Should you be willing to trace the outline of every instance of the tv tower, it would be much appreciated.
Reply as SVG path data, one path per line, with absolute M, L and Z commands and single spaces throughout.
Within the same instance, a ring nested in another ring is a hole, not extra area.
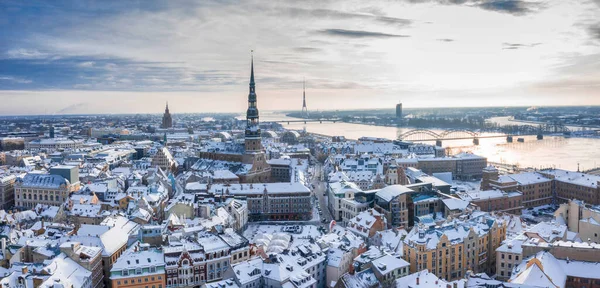
M 305 80 L 303 80 L 303 99 L 302 114 L 304 118 L 308 118 L 309 116 L 309 114 L 307 108 L 306 102 L 305 87 Z

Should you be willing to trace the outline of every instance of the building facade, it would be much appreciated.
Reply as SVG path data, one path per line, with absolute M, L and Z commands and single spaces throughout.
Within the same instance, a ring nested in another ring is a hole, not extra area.
M 161 128 L 165 129 L 172 128 L 173 126 L 173 122 L 172 117 L 169 110 L 168 103 L 169 102 L 167 102 L 162 120 Z
M 17 177 L 14 175 L 8 175 L 6 176 L 0 176 L 0 209 L 7 210 L 15 205 L 14 197 L 15 199 L 15 193 L 14 188 Z
M 166 287 L 165 266 L 164 253 L 157 249 L 149 248 L 141 244 L 137 243 L 130 248 L 115 262 L 110 271 L 111 288 L 144 288 L 149 287 L 162 288 Z
M 44 149 L 49 150 L 70 149 L 74 149 L 83 147 L 85 141 L 74 139 L 75 140 L 60 138 L 51 138 L 47 139 L 38 139 L 30 141 L 25 143 L 25 150 L 37 150 Z
M 53 206 L 59 206 L 67 200 L 70 192 L 78 190 L 80 183 L 72 184 L 60 175 L 29 173 L 22 178 L 18 178 L 15 183 L 15 202 L 18 207 L 32 208 L 39 204 L 43 204 Z
M 419 225 L 414 227 L 404 239 L 404 257 L 410 264 L 410 272 L 414 273 L 425 269 L 429 270 L 438 277 L 450 280 L 463 278 L 468 270 L 494 274 L 495 268 L 495 251 L 504 239 L 506 231 L 506 224 L 487 214 L 479 214 L 465 221 L 454 219 L 439 226 L 429 226 Z
M 309 220 L 312 216 L 311 193 L 310 189 L 300 182 L 292 182 L 290 183 L 262 183 L 240 184 L 213 184 L 208 191 L 214 195 L 223 195 L 245 200 L 247 204 L 248 214 L 249 221 L 270 220 Z
M 189 243 L 185 243 L 180 246 L 166 246 L 164 249 L 164 253 L 166 268 L 166 287 L 182 287 L 199 286 L 206 282 L 206 267 L 205 256 L 201 246 L 197 244 Z
M 160 167 L 163 171 L 170 172 L 168 171 L 173 172 L 177 171 L 177 163 L 170 152 L 167 147 L 161 147 L 157 152 L 152 158 L 151 166 L 155 167 L 157 166 Z
M 600 243 L 600 207 L 590 205 L 578 200 L 570 200 L 569 202 L 561 204 L 559 208 L 555 212 L 555 217 L 559 223 L 566 223 L 568 230 L 574 232 L 578 233 L 580 238 L 584 241 Z

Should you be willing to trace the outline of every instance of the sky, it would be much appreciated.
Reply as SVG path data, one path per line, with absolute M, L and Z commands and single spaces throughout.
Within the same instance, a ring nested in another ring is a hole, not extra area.
M 243 112 L 247 105 L 250 58 L 253 49 L 259 110 L 300 110 L 302 103 L 302 84 L 305 80 L 308 111 L 337 109 L 392 108 L 400 101 L 406 107 L 600 105 L 600 0 L 335 0 L 284 0 L 118 1 L 62 0 L 44 1 L 0 0 L 0 115 L 119 113 L 161 113 L 167 100 L 172 113 Z

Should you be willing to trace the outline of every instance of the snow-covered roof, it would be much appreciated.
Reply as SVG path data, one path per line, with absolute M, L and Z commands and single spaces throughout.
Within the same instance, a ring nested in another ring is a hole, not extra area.
M 453 210 L 465 210 L 469 204 L 469 202 L 464 200 L 453 198 L 446 198 L 448 199 L 443 199 L 442 201 L 448 209 Z
M 205 252 L 208 253 L 216 252 L 229 249 L 229 245 L 224 241 L 222 239 L 215 235 L 209 234 L 201 236 L 198 236 L 198 243 L 203 247 Z
M 379 197 L 384 200 L 389 202 L 390 201 L 394 198 L 404 193 L 414 192 L 414 191 L 407 187 L 402 185 L 390 185 L 376 192 L 376 196 Z
M 376 270 L 383 275 L 385 275 L 397 269 L 411 266 L 410 263 L 401 258 L 392 256 L 392 255 L 387 254 L 380 258 L 376 259 L 372 261 L 372 267 Z
M 310 189 L 303 184 L 299 182 L 282 182 L 278 183 L 267 183 L 245 184 L 214 184 L 210 187 L 209 192 L 216 194 L 248 195 L 262 194 L 266 191 L 268 194 L 279 193 L 309 193 Z
M 48 174 L 28 173 L 20 180 L 21 186 L 29 188 L 43 188 L 58 189 L 62 185 L 69 185 L 69 181 L 61 176 L 59 175 Z
M 383 215 L 376 210 L 371 208 L 360 213 L 355 217 L 348 220 L 347 229 L 352 232 L 365 238 L 369 236 L 369 233 L 374 224 L 377 222 L 378 218 L 382 221 L 386 222 L 386 218 L 381 216 Z
M 539 287 L 557 287 L 561 288 L 565 287 L 567 276 L 559 261 L 551 254 L 548 252 L 542 251 L 524 261 L 513 270 L 512 276 L 509 281 L 511 283 L 527 285 Z
M 446 288 L 450 283 L 442 279 L 438 278 L 435 274 L 431 273 L 427 270 L 423 270 L 418 272 L 417 272 L 404 277 L 398 279 L 395 283 L 397 287 L 417 287 L 440 288 Z M 465 287 L 461 285 L 460 288 Z
M 557 240 L 565 240 L 564 237 L 566 236 L 567 226 L 556 223 L 546 222 L 540 222 L 526 231 L 525 233 L 528 234 L 534 233 L 538 235 L 547 242 L 553 242 Z
M 552 180 L 544 176 L 537 172 L 524 172 L 522 173 L 505 175 L 508 177 L 512 179 L 521 185 L 529 185 L 547 182 L 551 182 Z
M 142 276 L 146 273 L 150 273 L 149 270 L 144 271 L 143 268 L 162 266 L 166 265 L 165 264 L 164 259 L 164 255 L 162 250 L 154 249 L 143 250 L 138 247 L 137 244 L 135 244 L 123 253 L 113 265 L 111 271 L 119 271 L 133 269 L 142 268 Z M 111 279 L 121 278 L 122 276 L 111 275 Z M 155 274 L 159 271 L 157 268 L 157 272 L 153 272 L 150 274 Z M 141 276 L 136 274 L 137 276 Z M 165 272 L 161 271 L 163 273 Z
M 579 172 L 565 170 L 559 169 L 553 169 L 549 170 L 544 170 L 539 173 L 547 174 L 551 175 L 555 177 L 554 179 L 561 182 L 573 184 L 587 187 L 592 188 L 597 188 L 600 181 L 600 176 L 598 175 L 587 174 Z
M 91 272 L 83 267 L 63 253 L 61 253 L 50 262 L 43 270 L 51 276 L 38 287 L 46 288 L 55 287 L 56 280 L 60 281 L 63 283 L 70 283 L 74 287 L 84 287 L 91 279 Z

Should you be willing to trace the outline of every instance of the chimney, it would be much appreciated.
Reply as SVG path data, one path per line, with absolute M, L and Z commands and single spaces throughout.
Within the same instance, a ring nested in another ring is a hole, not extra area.
M 457 286 L 458 286 L 456 281 L 454 282 L 453 283 L 453 288 L 457 288 Z
M 419 278 L 418 276 L 416 279 L 416 285 L 420 285 L 419 282 L 420 284 Z
M 22 269 L 22 274 L 27 274 L 28 272 L 28 267 L 27 266 L 23 266 Z

